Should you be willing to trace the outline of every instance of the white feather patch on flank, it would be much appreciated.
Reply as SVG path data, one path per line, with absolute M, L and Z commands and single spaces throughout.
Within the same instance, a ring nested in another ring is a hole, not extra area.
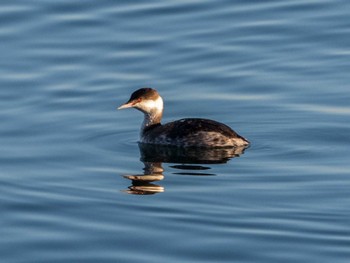
M 187 137 L 183 143 L 185 143 L 198 146 L 210 146 L 229 147 L 244 146 L 249 144 L 246 141 L 241 138 L 237 137 L 237 138 L 228 137 L 217 132 L 215 132 L 199 131 L 188 138 Z

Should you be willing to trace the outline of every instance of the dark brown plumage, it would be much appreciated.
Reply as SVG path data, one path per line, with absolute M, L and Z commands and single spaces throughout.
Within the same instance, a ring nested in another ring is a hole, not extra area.
M 143 88 L 133 92 L 128 102 L 119 107 L 118 109 L 133 107 L 141 111 L 146 115 L 141 130 L 141 142 L 150 144 L 171 145 L 185 147 L 226 147 L 245 146 L 249 145 L 249 141 L 242 137 L 229 127 L 226 125 L 216 121 L 207 119 L 191 118 L 183 119 L 162 125 L 161 121 L 163 110 L 163 101 L 162 99 L 156 90 L 149 88 Z

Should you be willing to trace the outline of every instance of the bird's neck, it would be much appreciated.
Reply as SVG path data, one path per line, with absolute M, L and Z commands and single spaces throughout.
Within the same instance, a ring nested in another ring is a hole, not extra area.
M 160 124 L 161 123 L 162 115 L 162 111 L 158 111 L 154 110 L 155 111 L 149 111 L 151 112 L 144 113 L 144 119 L 141 128 L 141 135 L 143 134 L 145 130 L 151 126 Z

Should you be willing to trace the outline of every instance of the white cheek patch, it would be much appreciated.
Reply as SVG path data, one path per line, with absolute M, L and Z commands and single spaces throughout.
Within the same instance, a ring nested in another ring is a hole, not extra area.
M 163 110 L 163 101 L 161 97 L 159 97 L 155 100 L 148 100 L 143 102 L 143 104 L 144 108 L 150 110 L 150 109 L 154 109 L 155 108 L 159 110 L 157 111 L 161 110 L 159 111 Z

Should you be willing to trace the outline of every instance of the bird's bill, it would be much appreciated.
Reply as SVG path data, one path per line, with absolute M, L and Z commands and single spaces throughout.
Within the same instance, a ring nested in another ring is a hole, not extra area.
M 129 108 L 133 107 L 133 103 L 132 102 L 128 102 L 124 104 L 123 104 L 117 108 L 118 110 L 123 109 Z

